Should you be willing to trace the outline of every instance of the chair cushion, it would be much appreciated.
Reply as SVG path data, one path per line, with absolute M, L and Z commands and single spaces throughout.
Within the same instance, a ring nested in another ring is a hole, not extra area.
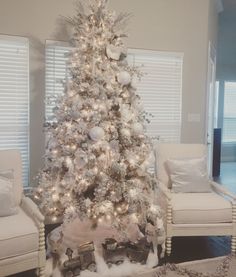
M 35 224 L 31 218 L 20 208 L 18 214 L 7 217 L 1 217 L 0 220 L 0 260 L 2 259 L 19 256 L 25 254 L 37 251 L 39 246 L 39 233 L 37 228 Z
M 221 196 L 213 192 L 211 193 L 184 193 L 172 194 L 172 206 L 173 216 L 172 221 L 176 224 L 200 224 L 219 223 L 223 223 L 232 222 L 232 210 L 231 203 Z

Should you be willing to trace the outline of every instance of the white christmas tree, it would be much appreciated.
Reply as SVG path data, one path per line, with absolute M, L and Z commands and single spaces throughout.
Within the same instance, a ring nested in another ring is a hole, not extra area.
M 136 92 L 134 82 L 140 74 L 137 68 L 129 66 L 126 60 L 126 51 L 123 40 L 126 36 L 122 30 L 128 18 L 127 14 L 116 15 L 108 10 L 106 0 L 95 0 L 85 7 L 79 3 L 76 16 L 69 20 L 74 27 L 73 48 L 69 63 L 71 80 L 65 85 L 65 93 L 58 100 L 57 106 L 54 110 L 55 116 L 54 120 L 46 124 L 48 136 L 48 142 L 45 157 L 45 165 L 39 175 L 39 184 L 35 196 L 44 215 L 55 221 L 60 216 L 64 215 L 64 222 L 68 222 L 78 218 L 82 220 L 91 220 L 94 227 L 104 222 L 111 225 L 124 232 L 130 222 L 145 227 L 149 219 L 158 215 L 159 211 L 158 207 L 153 204 L 152 176 L 148 171 L 148 162 L 152 149 L 150 139 L 144 134 L 145 116 L 141 108 L 140 99 Z

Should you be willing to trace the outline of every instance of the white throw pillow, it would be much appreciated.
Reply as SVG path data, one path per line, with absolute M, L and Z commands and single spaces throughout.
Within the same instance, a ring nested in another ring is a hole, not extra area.
M 17 213 L 18 212 L 18 208 L 15 203 L 14 199 L 13 186 L 13 181 L 0 175 L 0 216 L 9 216 Z
M 197 193 L 212 192 L 211 187 L 209 183 L 207 169 L 206 157 L 200 157 L 202 158 L 179 159 L 171 159 L 167 160 L 167 169 L 171 180 L 172 186 L 172 191 L 176 193 Z

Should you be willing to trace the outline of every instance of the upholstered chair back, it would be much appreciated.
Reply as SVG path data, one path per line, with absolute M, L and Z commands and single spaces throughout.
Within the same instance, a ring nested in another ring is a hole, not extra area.
M 155 167 L 155 173 L 159 180 L 164 184 L 170 188 L 171 184 L 169 179 L 166 165 L 166 161 L 169 159 L 174 159 L 178 158 L 182 159 L 187 158 L 195 158 L 202 157 L 207 154 L 207 149 L 206 145 L 200 144 L 180 144 L 160 143 L 156 146 L 155 151 L 156 160 Z
M 13 186 L 15 199 L 17 205 L 21 205 L 20 204 L 22 197 L 23 190 L 22 179 L 22 165 L 20 151 L 18 150 L 0 150 L 0 175 L 2 171 L 8 171 L 12 170 L 14 178 L 13 182 Z

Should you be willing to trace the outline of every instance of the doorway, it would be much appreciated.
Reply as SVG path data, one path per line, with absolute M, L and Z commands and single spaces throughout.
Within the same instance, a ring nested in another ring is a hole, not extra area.
M 236 192 L 236 182 L 235 184 L 236 176 L 236 47 L 235 49 L 236 41 L 235 31 L 236 27 L 236 1 L 228 0 L 223 0 L 224 11 L 219 14 L 219 30 L 218 34 L 217 57 L 216 77 L 218 82 L 216 83 L 219 90 L 219 99 L 217 107 L 217 126 L 222 130 L 221 149 L 221 167 L 220 176 L 218 179 L 221 183 L 228 186 L 231 191 Z

